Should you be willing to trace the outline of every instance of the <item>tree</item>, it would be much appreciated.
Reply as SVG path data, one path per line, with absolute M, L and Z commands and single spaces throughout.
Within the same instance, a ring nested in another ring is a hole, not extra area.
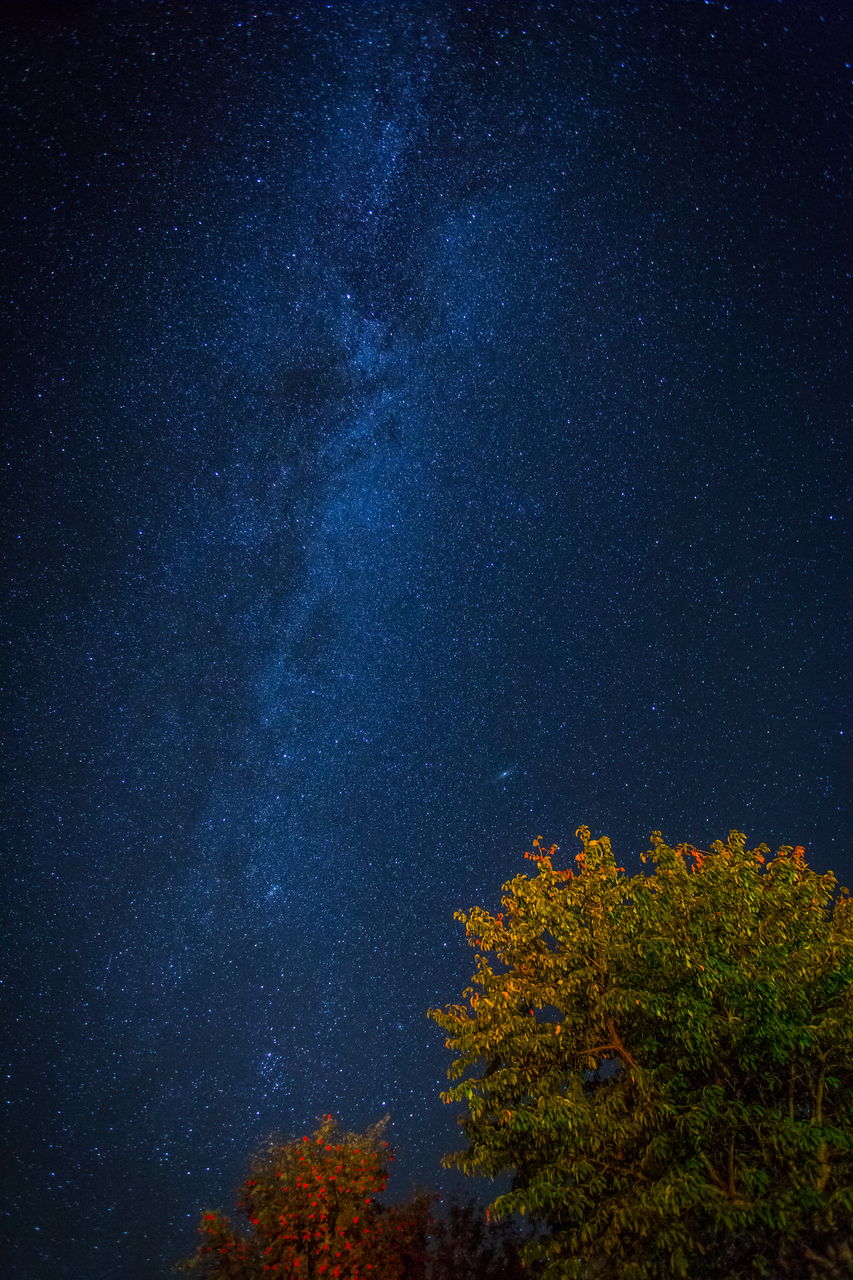
M 253 1159 L 250 1176 L 240 1190 L 238 1205 L 246 1222 L 245 1230 L 235 1229 L 221 1211 L 205 1211 L 200 1222 L 201 1243 L 194 1257 L 179 1266 L 205 1280 L 260 1280 L 269 1276 L 313 1280 L 422 1280 L 430 1201 L 422 1196 L 403 1208 L 384 1208 L 374 1197 L 385 1188 L 390 1152 L 381 1137 L 384 1121 L 362 1134 L 340 1134 L 333 1116 L 325 1116 L 314 1134 L 297 1141 L 273 1141 Z
M 483 1207 L 472 1200 L 450 1202 L 444 1215 L 431 1221 L 426 1280 L 523 1280 L 527 1274 L 521 1261 L 517 1231 L 506 1221 L 489 1220 L 484 1213 Z
M 850 1276 L 853 1266 L 848 1225 L 853 1221 L 853 914 L 848 893 L 807 866 L 802 847 L 783 846 L 769 862 L 767 845 L 750 850 L 738 831 L 703 852 L 685 844 L 672 848 L 652 832 L 651 873 L 628 876 L 615 862 L 609 840 L 582 827 L 575 870 L 554 868 L 555 849 L 534 840 L 535 876 L 519 875 L 504 885 L 503 911 L 496 916 L 481 908 L 457 913 L 479 955 L 465 1003 L 430 1011 L 456 1055 L 445 1100 L 465 1104 L 460 1122 L 470 1145 L 444 1161 L 471 1173 L 513 1175 L 512 1189 L 490 1207 L 495 1214 L 524 1213 L 541 1231 L 526 1253 L 546 1277 L 703 1278 Z

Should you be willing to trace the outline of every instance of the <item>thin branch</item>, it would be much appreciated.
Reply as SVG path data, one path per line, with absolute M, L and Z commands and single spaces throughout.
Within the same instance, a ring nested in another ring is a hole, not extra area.
M 606 1052 L 618 1053 L 619 1050 L 615 1044 L 603 1044 L 580 1050 L 573 1051 L 573 1056 L 586 1056 L 597 1055 Z
M 631 1054 L 623 1044 L 615 1029 L 612 1019 L 608 1019 L 606 1023 L 607 1029 L 613 1042 L 614 1049 L 624 1061 L 636 1070 L 640 1070 L 639 1065 Z
M 705 1166 L 712 1181 L 723 1193 L 727 1194 L 727 1189 L 726 1184 L 722 1177 L 719 1175 L 709 1159 L 704 1153 L 700 1153 L 700 1158 Z

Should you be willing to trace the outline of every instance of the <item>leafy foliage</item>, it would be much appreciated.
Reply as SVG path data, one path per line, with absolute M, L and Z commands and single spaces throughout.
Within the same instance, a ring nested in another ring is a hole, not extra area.
M 405 1208 L 383 1208 L 374 1197 L 385 1188 L 389 1155 L 380 1124 L 361 1134 L 340 1134 L 334 1117 L 326 1116 L 314 1134 L 297 1141 L 276 1141 L 254 1159 L 250 1176 L 241 1189 L 239 1206 L 246 1221 L 246 1230 L 235 1229 L 221 1212 L 205 1211 L 200 1224 L 201 1242 L 195 1256 L 180 1267 L 206 1280 L 256 1280 L 268 1276 L 314 1280 L 421 1280 L 429 1211 L 429 1198 L 421 1197 Z
M 527 1254 L 545 1277 L 699 1278 L 845 1276 L 850 1274 L 849 1224 L 853 1221 L 853 986 L 853 915 L 847 892 L 806 865 L 803 847 L 747 849 L 745 836 L 735 831 L 709 850 L 667 845 L 658 831 L 651 835 L 650 873 L 628 876 L 615 862 L 609 841 L 582 827 L 574 870 L 554 868 L 555 849 L 534 840 L 535 877 L 520 874 L 504 886 L 503 911 L 495 916 L 480 908 L 457 913 L 478 956 L 466 1003 L 430 1011 L 456 1055 L 445 1100 L 465 1104 L 461 1123 L 470 1145 L 445 1162 L 488 1177 L 511 1170 L 513 1187 L 491 1207 L 497 1216 L 518 1211 L 543 1229 Z

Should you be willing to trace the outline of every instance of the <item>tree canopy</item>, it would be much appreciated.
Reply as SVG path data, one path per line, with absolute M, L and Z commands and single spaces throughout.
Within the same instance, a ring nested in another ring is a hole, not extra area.
M 738 831 L 704 851 L 651 834 L 650 872 L 629 876 L 615 861 L 609 840 L 581 827 L 574 869 L 558 869 L 539 837 L 529 854 L 537 871 L 505 883 L 500 914 L 478 907 L 457 914 L 478 953 L 473 981 L 461 1003 L 430 1011 L 455 1054 L 446 1101 L 465 1105 L 460 1122 L 470 1145 L 445 1162 L 487 1177 L 510 1171 L 513 1187 L 491 1206 L 496 1216 L 519 1212 L 541 1228 L 527 1255 L 545 1277 L 697 1278 L 848 1276 L 853 1262 L 848 1233 L 853 1217 L 853 986 L 853 914 L 849 897 L 832 876 L 808 868 L 804 847 L 752 848 Z
M 384 1189 L 391 1152 L 382 1136 L 384 1121 L 359 1134 L 343 1132 L 331 1114 L 321 1120 L 315 1133 L 295 1140 L 271 1140 L 253 1159 L 249 1175 L 237 1195 L 242 1224 L 235 1227 L 221 1210 L 204 1211 L 199 1226 L 200 1242 L 195 1255 L 177 1267 L 203 1280 L 363 1280 L 523 1280 L 516 1233 L 504 1223 L 486 1221 L 482 1205 L 450 1201 L 439 1216 L 432 1211 L 436 1195 L 420 1192 L 402 1206 L 384 1206 L 375 1196 Z
M 385 1188 L 390 1152 L 382 1136 L 382 1122 L 362 1134 L 341 1133 L 331 1114 L 321 1121 L 315 1133 L 296 1140 L 274 1140 L 253 1159 L 250 1176 L 240 1189 L 238 1205 L 247 1226 L 239 1230 L 219 1211 L 205 1211 L 200 1222 L 201 1242 L 195 1256 L 182 1267 L 206 1280 L 259 1280 L 266 1275 L 313 1280 L 396 1280 L 419 1275 L 429 1214 L 427 1197 L 401 1209 L 383 1207 L 374 1197 Z

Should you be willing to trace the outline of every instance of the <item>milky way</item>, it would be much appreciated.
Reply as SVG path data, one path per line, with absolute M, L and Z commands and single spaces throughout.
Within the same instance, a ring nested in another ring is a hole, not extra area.
M 851 872 L 842 847 L 843 406 L 849 358 L 842 300 L 850 187 L 844 152 L 850 84 L 851 17 L 845 3 L 615 3 L 206 5 L 135 0 L 125 4 L 13 4 L 3 22 L 3 95 L 10 123 L 0 176 L 8 222 L 9 481 L 10 833 L 10 1275 L 57 1280 L 152 1280 L 191 1248 L 198 1210 L 227 1201 L 253 1147 L 270 1132 L 300 1133 L 328 1110 L 356 1128 L 391 1112 L 399 1195 L 412 1183 L 449 1187 L 438 1160 L 459 1138 L 439 1099 L 448 1057 L 425 1008 L 456 999 L 473 965 L 453 909 L 495 900 L 536 834 L 570 855 L 581 822 L 611 836 L 632 869 L 651 829 L 702 844 L 738 827 L 756 841 L 804 843 L 815 866 Z

